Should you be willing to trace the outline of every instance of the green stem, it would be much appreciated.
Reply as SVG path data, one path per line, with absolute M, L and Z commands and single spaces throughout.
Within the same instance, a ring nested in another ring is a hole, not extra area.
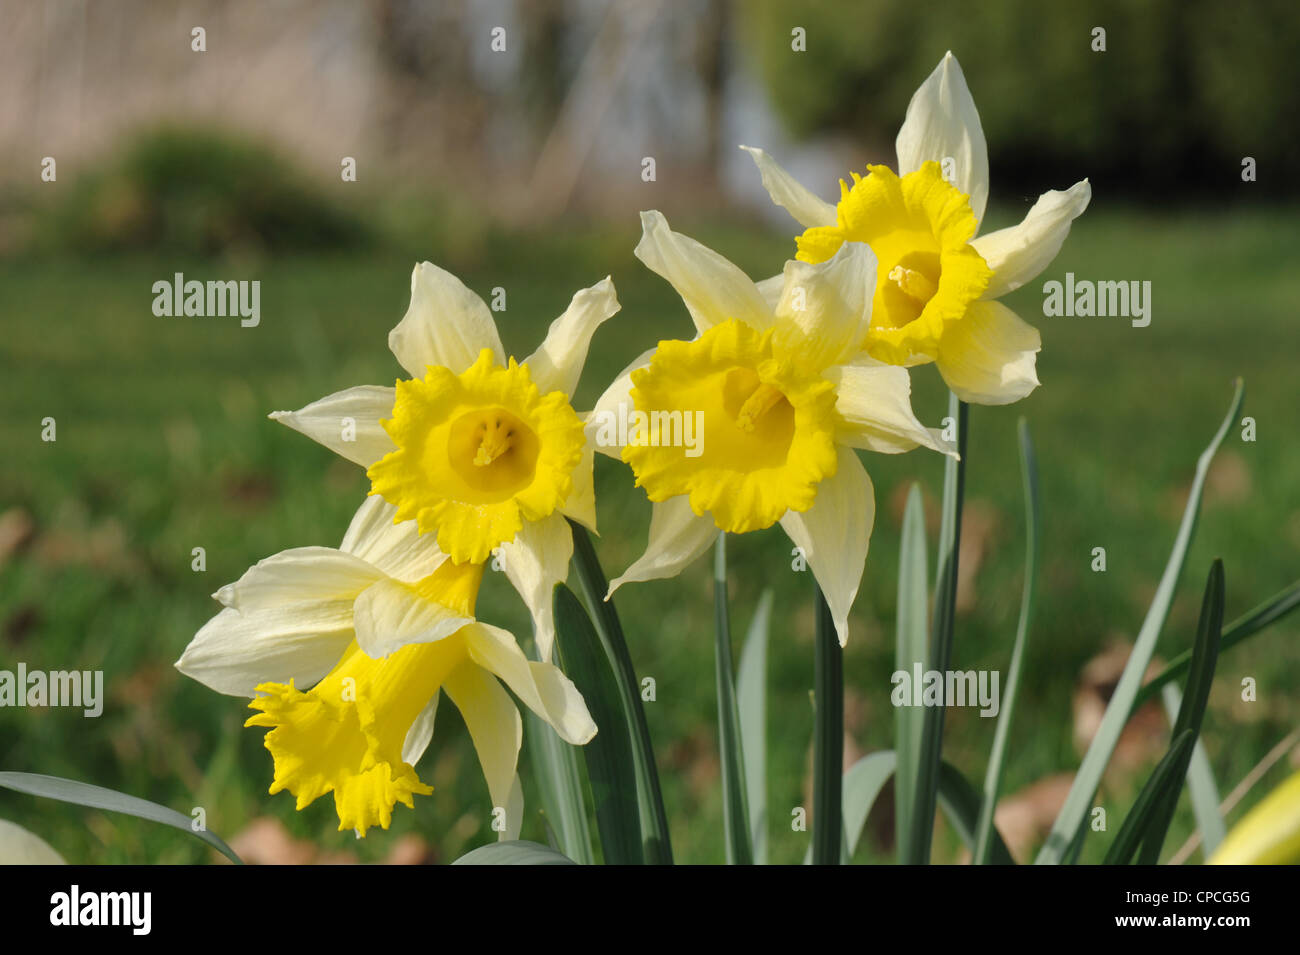
M 724 801 L 724 825 L 727 863 L 735 865 L 752 865 L 753 861 L 739 715 L 734 679 L 727 594 L 726 533 L 721 531 L 717 537 L 714 572 L 715 606 L 715 656 L 720 755 Z
M 644 857 L 647 864 L 673 864 L 667 820 L 649 730 L 641 700 L 639 684 L 617 613 L 611 600 L 604 599 L 609 589 L 607 579 L 599 563 L 588 531 L 574 520 L 569 520 L 574 541 L 574 562 L 581 590 L 591 612 L 592 620 L 615 674 L 623 706 L 628 718 L 639 793 L 638 799 L 644 838 Z
M 842 851 L 843 705 L 842 652 L 830 609 L 820 588 L 814 584 L 816 609 L 815 664 L 815 721 L 814 736 L 812 861 L 814 865 L 840 864 Z
M 948 459 L 946 465 L 939 557 L 939 572 L 936 588 L 929 669 L 945 675 L 950 665 L 958 573 L 958 561 L 966 467 L 967 430 L 969 406 L 950 394 L 949 415 L 956 421 L 959 461 Z M 908 847 L 907 864 L 928 864 L 930 859 L 946 707 L 941 705 L 924 708 L 921 750 L 917 776 L 916 801 L 912 815 L 913 832 Z

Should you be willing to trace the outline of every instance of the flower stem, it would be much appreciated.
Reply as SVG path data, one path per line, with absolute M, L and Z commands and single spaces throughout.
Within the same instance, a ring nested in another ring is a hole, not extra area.
M 843 687 L 842 654 L 830 609 L 820 588 L 814 582 L 816 611 L 815 662 L 815 719 L 814 736 L 812 861 L 814 865 L 835 865 L 841 861 L 842 829 L 843 726 Z
M 930 670 L 945 675 L 950 665 L 956 595 L 966 466 L 967 432 L 969 405 L 950 394 L 949 415 L 956 423 L 959 460 L 946 459 L 944 493 L 929 665 Z M 922 722 L 922 735 L 912 820 L 913 829 L 905 862 L 909 864 L 929 864 L 930 858 L 946 706 L 925 707 Z
M 574 520 L 569 520 L 574 541 L 574 562 L 580 587 L 591 611 L 592 620 L 615 674 L 623 706 L 628 718 L 638 789 L 638 798 L 644 841 L 644 857 L 647 864 L 673 864 L 666 814 L 649 731 L 641 701 L 640 688 L 617 613 L 611 600 L 606 600 L 608 581 L 599 563 L 588 531 Z

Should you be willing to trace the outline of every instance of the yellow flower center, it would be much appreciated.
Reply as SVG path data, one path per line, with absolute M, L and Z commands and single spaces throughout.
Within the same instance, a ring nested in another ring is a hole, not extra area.
M 421 533 L 436 530 L 439 546 L 457 562 L 483 562 L 498 544 L 514 539 L 524 520 L 537 521 L 561 507 L 572 490 L 572 473 L 582 457 L 584 427 L 563 393 L 540 394 L 525 365 L 496 366 L 491 351 L 484 349 L 475 363 L 458 376 L 443 367 L 429 367 L 424 378 L 397 382 L 393 417 L 381 423 L 398 448 L 368 469 L 373 494 L 380 494 L 397 508 L 396 521 L 415 519 Z
M 334 670 L 306 693 L 289 684 L 264 683 L 249 708 L 261 711 L 248 719 L 245 725 L 271 727 L 263 742 L 274 758 L 274 778 L 270 793 L 288 790 L 296 796 L 299 811 L 326 793 L 333 792 L 340 830 L 356 829 L 362 836 L 371 825 L 388 828 L 395 803 L 413 807 L 413 795 L 433 792 L 401 757 L 408 729 L 456 667 L 471 663 L 462 630 L 436 642 L 407 645 L 384 659 L 371 659 L 353 640 Z M 407 588 L 413 601 L 427 599 L 448 606 L 464 616 L 472 616 L 484 565 L 445 562 L 432 575 Z
M 810 228 L 797 239 L 799 260 L 815 263 L 829 260 L 846 240 L 868 243 L 878 259 L 877 284 L 865 347 L 871 357 L 894 364 L 911 365 L 935 360 L 946 323 L 958 321 L 987 288 L 993 272 L 969 243 L 978 227 L 967 196 L 943 179 L 939 163 L 929 162 L 901 179 L 885 166 L 870 166 L 866 178 L 853 174 L 854 186 L 842 182 L 835 226 Z
M 661 341 L 648 367 L 634 372 L 631 395 L 637 411 L 646 416 L 641 435 L 631 432 L 623 455 L 652 502 L 687 493 L 695 514 L 712 513 L 718 528 L 738 534 L 770 526 L 788 510 L 806 511 L 815 499 L 817 483 L 836 472 L 834 386 L 816 373 L 799 371 L 790 357 L 774 353 L 774 336 L 732 319 L 711 328 L 694 342 Z M 695 441 L 672 442 L 668 435 L 689 434 Z M 690 426 L 674 429 L 664 423 L 681 421 Z

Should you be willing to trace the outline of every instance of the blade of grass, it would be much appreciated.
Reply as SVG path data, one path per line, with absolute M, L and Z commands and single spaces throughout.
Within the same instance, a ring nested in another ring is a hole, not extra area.
M 1198 738 L 1194 746 L 1186 777 L 1188 790 L 1201 841 L 1205 846 L 1205 854 L 1207 858 L 1221 842 L 1226 834 L 1226 827 L 1219 813 L 1219 792 L 1203 741 Z M 1168 685 L 1163 688 L 1162 696 L 1171 724 L 1176 720 L 1182 701 L 1182 695 L 1176 686 Z
M 1158 764 L 1144 786 L 1116 836 L 1103 861 L 1107 865 L 1125 865 L 1129 863 L 1152 825 L 1152 817 L 1160 801 L 1171 788 L 1180 787 L 1180 764 L 1184 755 L 1190 753 L 1195 737 L 1190 731 L 1185 731 L 1174 739 L 1169 750 Z
M 1038 477 L 1035 453 L 1027 423 L 1022 416 L 1018 424 L 1026 518 L 1026 543 L 1025 574 L 1017 630 L 1002 698 L 1002 703 L 985 778 L 973 860 L 974 865 L 985 864 L 989 860 L 990 844 L 994 813 L 999 795 L 1008 739 L 1018 693 L 1018 687 L 1029 627 L 1032 620 L 1036 584 L 1039 542 L 1039 508 Z
M 1265 629 L 1300 606 L 1300 582 L 1299 580 L 1227 626 L 1224 630 L 1219 647 L 1221 653 Z M 1136 710 L 1170 682 L 1181 677 L 1189 667 L 1193 653 L 1189 648 L 1171 660 L 1160 674 L 1145 684 L 1137 694 L 1132 705 L 1132 712 Z
M 1222 561 L 1215 558 L 1208 576 L 1185 694 L 1172 730 L 1175 739 L 1185 732 L 1192 732 L 1193 744 L 1178 764 L 1178 775 L 1163 794 L 1153 810 L 1152 822 L 1145 835 L 1138 858 L 1139 863 L 1153 865 L 1158 863 L 1161 849 L 1174 814 L 1195 744 L 1200 735 L 1217 661 L 1218 645 L 1222 630 L 1224 595 L 1224 578 Z
M 618 616 L 612 600 L 606 600 L 608 582 L 596 556 L 589 534 L 582 525 L 570 520 L 574 543 L 574 565 L 581 590 L 591 612 L 597 635 L 616 676 L 616 683 L 626 719 L 630 727 L 633 757 L 636 774 L 636 789 L 643 833 L 643 855 L 647 864 L 672 864 L 672 854 L 667 821 L 652 743 L 639 691 L 639 684 Z
M 237 864 L 243 864 L 238 855 L 216 834 L 205 828 L 196 830 L 193 826 L 194 818 L 153 802 L 102 787 L 60 777 L 20 772 L 0 772 L 0 786 L 19 792 L 96 809 L 121 813 L 170 826 L 195 836 Z
M 895 671 L 912 674 L 914 665 L 919 664 L 923 673 L 926 669 L 928 648 L 928 575 L 923 502 L 920 486 L 914 483 L 909 491 L 901 532 L 896 622 L 896 648 Z M 908 842 L 911 837 L 911 814 L 915 797 L 917 772 L 920 756 L 923 710 L 919 707 L 906 705 L 894 708 L 896 767 L 894 775 L 896 851 L 899 859 L 909 858 Z M 850 846 L 857 840 L 850 834 Z
M 1036 860 L 1038 864 L 1058 864 L 1081 826 L 1128 717 L 1167 616 L 1195 529 L 1200 502 L 1210 463 L 1231 426 L 1236 420 L 1244 398 L 1244 383 L 1238 378 L 1234 396 L 1228 412 L 1211 442 L 1199 458 L 1190 494 L 1170 557 L 1124 670 L 1104 714 L 1100 725 L 1081 763 L 1063 806 Z
M 870 754 L 859 759 L 845 772 L 843 780 L 843 811 L 846 843 L 849 857 L 856 849 L 866 821 L 880 793 L 896 770 L 897 760 L 895 752 L 886 750 Z
M 727 592 L 726 555 L 726 533 L 719 532 L 715 547 L 714 581 L 715 627 L 715 664 L 719 735 L 719 747 L 722 775 L 725 843 L 727 863 L 735 865 L 753 865 L 753 854 L 745 787 L 745 776 L 739 715 L 734 684 Z
M 744 767 L 746 774 L 747 802 L 749 810 L 754 863 L 767 864 L 768 858 L 766 770 L 766 686 L 767 652 L 773 596 L 773 590 L 767 589 L 761 595 L 745 640 L 737 676 L 737 693 Z
M 573 865 L 575 861 L 549 847 L 525 840 L 516 840 L 489 844 L 472 850 L 454 861 L 452 865 Z
M 843 834 L 842 803 L 843 747 L 843 690 L 842 653 L 831 612 L 820 589 L 814 581 L 816 614 L 815 647 L 813 810 L 813 865 L 835 865 L 841 861 Z
M 643 840 L 631 741 L 613 670 L 603 652 L 594 626 L 578 599 L 566 585 L 557 583 L 553 595 L 553 611 L 559 656 L 563 669 L 581 694 L 598 728 L 597 734 L 583 749 L 605 863 L 617 865 L 640 864 L 644 861 L 642 847 Z
M 935 593 L 929 669 L 944 673 L 948 670 L 951 656 L 965 479 L 969 406 L 950 394 L 949 413 L 956 422 L 959 459 L 946 458 L 943 509 L 939 553 L 939 567 Z M 911 813 L 912 833 L 907 845 L 908 853 L 903 859 L 910 864 L 928 864 L 932 839 L 942 747 L 942 737 L 946 708 L 942 706 L 925 707 L 922 717 L 922 736 L 914 801 Z
M 975 834 L 981 803 L 980 795 L 971 784 L 957 769 L 944 760 L 939 768 L 937 793 L 938 803 L 968 849 L 974 850 Z M 1014 865 L 1015 861 L 995 825 L 990 832 L 989 862 L 996 865 Z

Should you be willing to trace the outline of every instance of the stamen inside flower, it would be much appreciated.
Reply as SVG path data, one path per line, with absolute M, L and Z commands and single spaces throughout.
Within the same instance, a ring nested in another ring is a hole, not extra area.
M 736 424 L 744 432 L 754 432 L 756 424 L 770 411 L 780 405 L 785 406 L 773 416 L 780 419 L 776 428 L 793 435 L 793 410 L 783 394 L 771 385 L 760 381 L 756 373 L 747 368 L 737 368 L 728 374 L 727 389 L 751 390 L 735 417 Z

